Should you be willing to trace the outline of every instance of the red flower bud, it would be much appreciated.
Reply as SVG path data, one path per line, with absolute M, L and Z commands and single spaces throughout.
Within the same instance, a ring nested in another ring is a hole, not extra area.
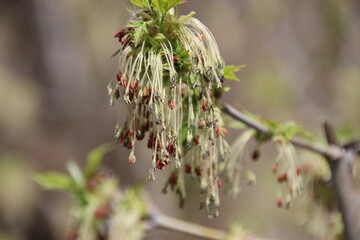
M 173 56 L 173 60 L 174 64 L 177 64 L 179 59 L 178 56 Z
M 120 73 L 117 74 L 117 79 L 119 83 L 119 85 L 122 80 L 122 74 Z
M 191 172 L 191 166 L 188 164 L 186 164 L 185 167 L 185 172 L 188 174 L 192 173 Z
M 126 35 L 126 32 L 123 30 L 121 30 L 115 34 L 114 38 L 119 38 L 119 42 L 121 39 L 122 38 Z
M 103 204 L 99 206 L 95 212 L 95 217 L 99 219 L 104 219 L 108 216 L 110 212 L 110 208 L 109 204 L 105 203 L 107 204 Z
M 119 99 L 120 97 L 120 93 L 119 89 L 116 89 L 114 95 L 116 99 Z
M 280 183 L 284 182 L 288 180 L 287 174 L 285 173 L 284 173 L 278 176 L 278 182 Z
M 204 101 L 201 106 L 203 111 L 206 111 L 208 108 L 208 102 L 206 101 Z
M 193 138 L 193 142 L 198 145 L 199 143 L 199 136 L 194 136 Z
M 222 180 L 220 179 L 219 178 L 217 182 L 218 188 L 221 188 L 222 184 Z
M 197 176 L 201 176 L 201 169 L 198 167 L 196 167 L 195 170 L 195 172 Z
M 101 181 L 99 177 L 97 176 L 93 176 L 95 177 L 92 177 L 86 181 L 86 188 L 91 191 L 95 189 Z
M 252 160 L 254 160 L 255 161 L 259 159 L 260 155 L 260 152 L 257 148 L 252 154 Z
M 172 187 L 173 187 L 177 184 L 178 180 L 178 176 L 175 174 L 174 174 L 170 177 L 169 182 Z
M 225 128 L 221 127 L 220 128 L 217 124 L 214 128 L 214 131 L 217 137 L 221 136 L 224 137 L 228 134 L 228 132 Z

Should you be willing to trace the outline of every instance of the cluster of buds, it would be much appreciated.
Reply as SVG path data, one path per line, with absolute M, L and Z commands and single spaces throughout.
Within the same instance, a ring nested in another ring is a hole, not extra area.
M 75 212 L 76 212 L 73 225 L 66 234 L 65 240 L 96 240 L 105 239 L 109 240 L 122 239 L 126 239 L 137 240 L 142 239 L 145 231 L 144 226 L 144 216 L 147 215 L 147 209 L 139 188 L 130 188 L 125 191 L 120 190 L 118 186 L 117 179 L 107 176 L 100 179 L 96 175 L 88 181 L 96 181 L 96 186 L 91 185 L 91 189 L 87 188 L 80 198 L 84 201 L 76 206 Z
M 119 68 L 115 81 L 111 82 L 108 87 L 112 106 L 116 99 L 122 99 L 127 108 L 125 123 L 116 127 L 115 134 L 116 141 L 131 151 L 128 164 L 132 165 L 135 161 L 134 149 L 137 141 L 146 140 L 148 148 L 152 150 L 152 158 L 149 179 L 155 179 L 155 169 L 162 170 L 169 167 L 174 169 L 166 186 L 170 185 L 179 195 L 182 203 L 185 197 L 183 178 L 184 170 L 195 174 L 199 181 L 204 204 L 211 216 L 217 216 L 219 207 L 218 195 L 219 181 L 219 166 L 221 162 L 225 162 L 229 148 L 224 138 L 227 133 L 220 115 L 221 111 L 216 104 L 216 93 L 221 89 L 224 76 L 224 65 L 219 53 L 217 45 L 210 31 L 198 20 L 189 15 L 184 17 L 176 18 L 172 10 L 160 16 L 154 8 L 137 11 L 125 29 L 119 31 L 115 36 L 121 42 Z M 187 164 L 185 170 L 184 160 Z

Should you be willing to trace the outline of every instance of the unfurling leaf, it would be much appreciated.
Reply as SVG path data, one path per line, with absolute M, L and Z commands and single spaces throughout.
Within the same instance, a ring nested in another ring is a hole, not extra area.
M 73 182 L 69 176 L 61 173 L 55 172 L 47 172 L 49 173 L 40 174 L 36 174 L 33 178 L 33 180 L 45 188 L 51 190 L 63 190 L 68 191 L 72 189 L 74 185 Z
M 86 178 L 91 177 L 98 169 L 102 161 L 105 154 L 113 150 L 114 148 L 109 144 L 104 144 L 94 149 L 88 154 L 87 159 L 87 166 L 85 170 L 85 174 Z
M 148 0 L 131 0 L 131 2 L 135 5 L 143 8 L 147 8 L 149 7 Z
M 241 68 L 245 67 L 245 65 L 240 65 L 236 66 L 232 65 L 227 65 L 224 69 L 224 76 L 226 79 L 239 81 L 238 77 L 235 75 L 235 71 L 236 72 L 240 71 Z
M 196 13 L 193 11 L 188 14 L 180 17 L 179 16 L 179 21 L 182 22 L 186 22 L 189 18 L 193 17 Z
M 159 11 L 164 14 L 166 13 L 172 8 L 184 2 L 184 0 L 153 0 L 151 3 L 151 5 L 157 9 Z
M 70 175 L 72 179 L 77 186 L 77 187 L 81 187 L 80 188 L 85 185 L 85 179 L 83 174 L 81 170 L 77 164 L 73 162 L 69 162 L 67 165 L 67 168 Z

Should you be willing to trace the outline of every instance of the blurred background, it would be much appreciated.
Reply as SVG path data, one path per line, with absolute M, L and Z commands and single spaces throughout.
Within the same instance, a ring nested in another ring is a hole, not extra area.
M 125 25 L 133 7 L 128 0 L 12 0 L 0 0 L 0 240 L 51 240 L 63 239 L 72 202 L 65 194 L 44 191 L 29 179 L 34 172 L 53 170 L 63 171 L 66 161 L 71 159 L 83 164 L 86 154 L 93 148 L 105 142 L 113 141 L 113 130 L 117 120 L 121 117 L 121 107 L 110 108 L 106 88 L 107 83 L 114 78 L 117 68 L 117 59 L 110 56 L 119 48 L 118 40 L 113 38 L 114 34 Z M 323 119 L 330 119 L 345 132 L 360 137 L 359 132 L 348 126 L 358 126 L 360 119 L 360 5 L 359 1 L 325 0 L 261 0 L 189 0 L 179 8 L 182 14 L 197 11 L 196 17 L 208 26 L 217 40 L 221 53 L 227 64 L 248 66 L 238 73 L 241 82 L 227 81 L 232 90 L 224 96 L 224 100 L 237 107 L 271 119 L 295 120 L 311 131 L 320 134 Z M 276 208 L 277 185 L 271 172 L 271 163 L 275 156 L 274 147 L 265 145 L 262 149 L 261 160 L 256 163 L 250 162 L 249 167 L 255 170 L 258 176 L 257 186 L 251 188 L 245 185 L 238 201 L 222 194 L 222 209 L 220 218 L 212 220 L 207 219 L 205 212 L 198 209 L 198 192 L 190 178 L 186 189 L 188 197 L 184 211 L 178 208 L 177 198 L 172 194 L 164 195 L 160 193 L 168 172 L 157 172 L 157 181 L 150 183 L 147 188 L 158 207 L 168 215 L 225 230 L 234 221 L 260 236 L 281 240 L 290 239 L 316 239 L 301 223 L 303 209 L 298 202 L 288 211 Z M 108 170 L 120 177 L 122 186 L 127 186 L 147 177 L 150 164 L 149 151 L 144 147 L 137 147 L 138 163 L 131 167 L 127 165 L 128 152 L 119 146 L 117 150 L 106 157 L 105 165 Z M 197 239 L 164 231 L 157 231 L 149 234 L 146 239 Z M 227 138 L 230 143 L 240 133 L 234 129 Z

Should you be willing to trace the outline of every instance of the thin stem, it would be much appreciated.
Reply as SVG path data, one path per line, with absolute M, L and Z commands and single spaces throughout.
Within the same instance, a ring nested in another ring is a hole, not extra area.
M 150 220 L 150 229 L 158 228 L 163 229 L 169 230 L 185 234 L 197 237 L 204 239 L 217 240 L 223 240 L 227 238 L 228 234 L 224 231 L 192 223 L 181 220 L 167 216 L 156 210 L 151 213 Z M 245 234 L 236 240 L 272 240 L 270 239 L 260 238 L 255 236 L 251 234 Z
M 166 229 L 190 235 L 207 239 L 218 240 L 224 240 L 226 237 L 226 233 L 223 231 L 192 223 L 191 223 L 181 220 L 167 216 L 159 212 L 152 214 L 152 219 L 154 222 L 156 227 L 159 228 Z
M 331 160 L 336 160 L 340 158 L 344 155 L 344 151 L 339 146 L 334 146 L 326 147 L 315 143 L 311 143 L 303 139 L 298 138 L 294 138 L 289 141 L 296 146 L 322 155 Z M 235 119 L 256 130 L 264 134 L 271 134 L 270 130 L 262 124 L 250 118 L 233 107 L 227 103 L 223 103 L 222 106 L 223 106 L 222 111 Z

